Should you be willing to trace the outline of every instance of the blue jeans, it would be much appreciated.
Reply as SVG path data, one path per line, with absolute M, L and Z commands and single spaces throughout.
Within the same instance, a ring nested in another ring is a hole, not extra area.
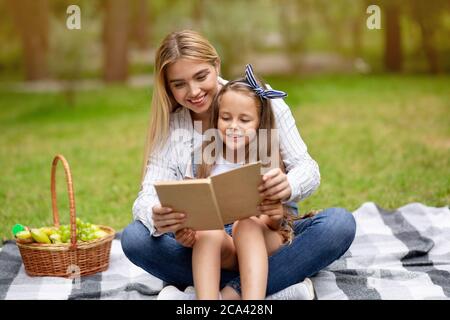
M 316 274 L 344 254 L 350 246 L 355 236 L 356 224 L 353 215 L 343 208 L 328 208 L 313 217 L 295 221 L 294 228 L 295 237 L 291 244 L 284 245 L 269 258 L 269 271 L 267 287 L 267 295 L 277 292 Z M 151 236 L 147 228 L 140 221 L 134 221 L 124 229 L 121 239 L 122 249 L 129 260 L 149 273 L 168 283 L 181 287 L 193 285 L 192 266 L 192 249 L 184 247 L 168 234 L 157 237 Z M 221 275 L 221 287 L 230 286 L 240 293 L 240 282 L 239 273 L 234 271 L 222 270 Z

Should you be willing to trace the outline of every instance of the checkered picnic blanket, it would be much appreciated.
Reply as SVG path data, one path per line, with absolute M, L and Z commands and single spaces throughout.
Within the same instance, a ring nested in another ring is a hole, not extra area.
M 357 231 L 355 239 L 348 251 L 339 259 L 322 271 L 312 279 L 318 299 L 372 299 L 376 300 L 383 299 L 450 299 L 450 212 L 449 207 L 435 208 L 416 203 L 409 204 L 393 211 L 384 210 L 373 203 L 365 203 L 353 213 L 357 223 Z
M 317 299 L 450 299 L 450 211 L 448 207 L 436 208 L 417 203 L 409 204 L 393 211 L 387 211 L 369 202 L 364 204 L 353 213 L 357 223 L 357 232 L 354 242 L 344 256 L 311 278 L 314 284 Z M 54 277 L 29 277 L 25 273 L 18 249 L 14 242 L 9 241 L 4 244 L 0 252 L 0 299 L 155 299 L 157 294 L 162 288 L 163 282 L 135 266 L 124 256 L 118 237 L 112 242 L 110 265 L 107 271 L 76 280 Z

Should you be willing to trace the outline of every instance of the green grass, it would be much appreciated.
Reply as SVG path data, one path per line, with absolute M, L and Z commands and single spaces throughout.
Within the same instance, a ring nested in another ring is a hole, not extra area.
M 365 201 L 374 201 L 383 207 L 392 209 L 411 202 L 421 202 L 430 206 L 444 206 L 450 203 L 450 91 L 450 77 L 406 76 L 367 76 L 327 76 L 304 78 L 266 78 L 274 87 L 288 91 L 287 102 L 291 107 L 302 137 L 307 144 L 311 155 L 319 164 L 322 178 L 319 190 L 301 204 L 301 212 L 333 206 L 342 206 L 354 211 Z M 139 189 L 141 163 L 149 111 L 150 93 L 149 89 L 133 89 L 121 87 L 108 87 L 104 89 L 78 93 L 75 107 L 68 106 L 61 94 L 29 94 L 9 92 L 0 88 L 0 222 L 0 238 L 11 238 L 10 229 L 16 222 L 32 226 L 50 225 L 52 221 L 50 186 L 50 173 L 53 156 L 61 152 L 68 160 L 73 174 L 77 215 L 83 219 L 121 229 L 132 220 L 131 207 Z M 68 203 L 64 173 L 59 165 L 57 176 L 58 205 L 62 223 L 69 223 Z

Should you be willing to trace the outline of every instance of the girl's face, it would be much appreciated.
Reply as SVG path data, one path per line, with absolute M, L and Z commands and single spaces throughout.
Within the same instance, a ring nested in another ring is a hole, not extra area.
M 254 135 L 259 126 L 259 115 L 258 108 L 253 98 L 241 92 L 228 91 L 221 96 L 219 107 L 218 122 L 217 126 L 221 137 L 228 149 L 233 150 L 238 150 L 247 145 L 250 141 L 250 137 Z
M 217 79 L 218 75 L 218 66 L 214 66 L 206 62 L 202 62 L 191 59 L 181 58 L 172 64 L 167 68 L 166 75 L 169 86 L 173 96 L 178 103 L 198 114 L 204 113 L 208 111 L 211 105 L 213 99 L 217 93 L 218 89 L 218 83 Z

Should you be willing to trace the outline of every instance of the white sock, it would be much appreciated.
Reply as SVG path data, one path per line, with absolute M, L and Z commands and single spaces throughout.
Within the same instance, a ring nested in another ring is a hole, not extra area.
M 194 299 L 196 298 L 195 295 L 196 294 L 195 289 L 193 286 L 189 286 L 185 288 L 184 293 L 190 295 L 190 296 L 194 295 Z M 220 291 L 218 294 L 218 298 L 219 300 L 223 300 L 223 297 Z M 171 290 L 173 290 L 172 288 Z
M 266 300 L 314 300 L 314 290 L 312 282 L 309 278 L 305 278 L 303 282 L 298 283 L 291 286 L 278 292 L 266 297 Z
M 195 294 L 195 288 L 193 286 L 189 286 L 185 288 L 184 292 L 190 294 Z
M 158 295 L 157 300 L 194 300 L 196 299 L 195 292 L 189 292 L 185 291 L 185 292 L 181 291 L 174 286 L 170 285 L 163 288 Z

